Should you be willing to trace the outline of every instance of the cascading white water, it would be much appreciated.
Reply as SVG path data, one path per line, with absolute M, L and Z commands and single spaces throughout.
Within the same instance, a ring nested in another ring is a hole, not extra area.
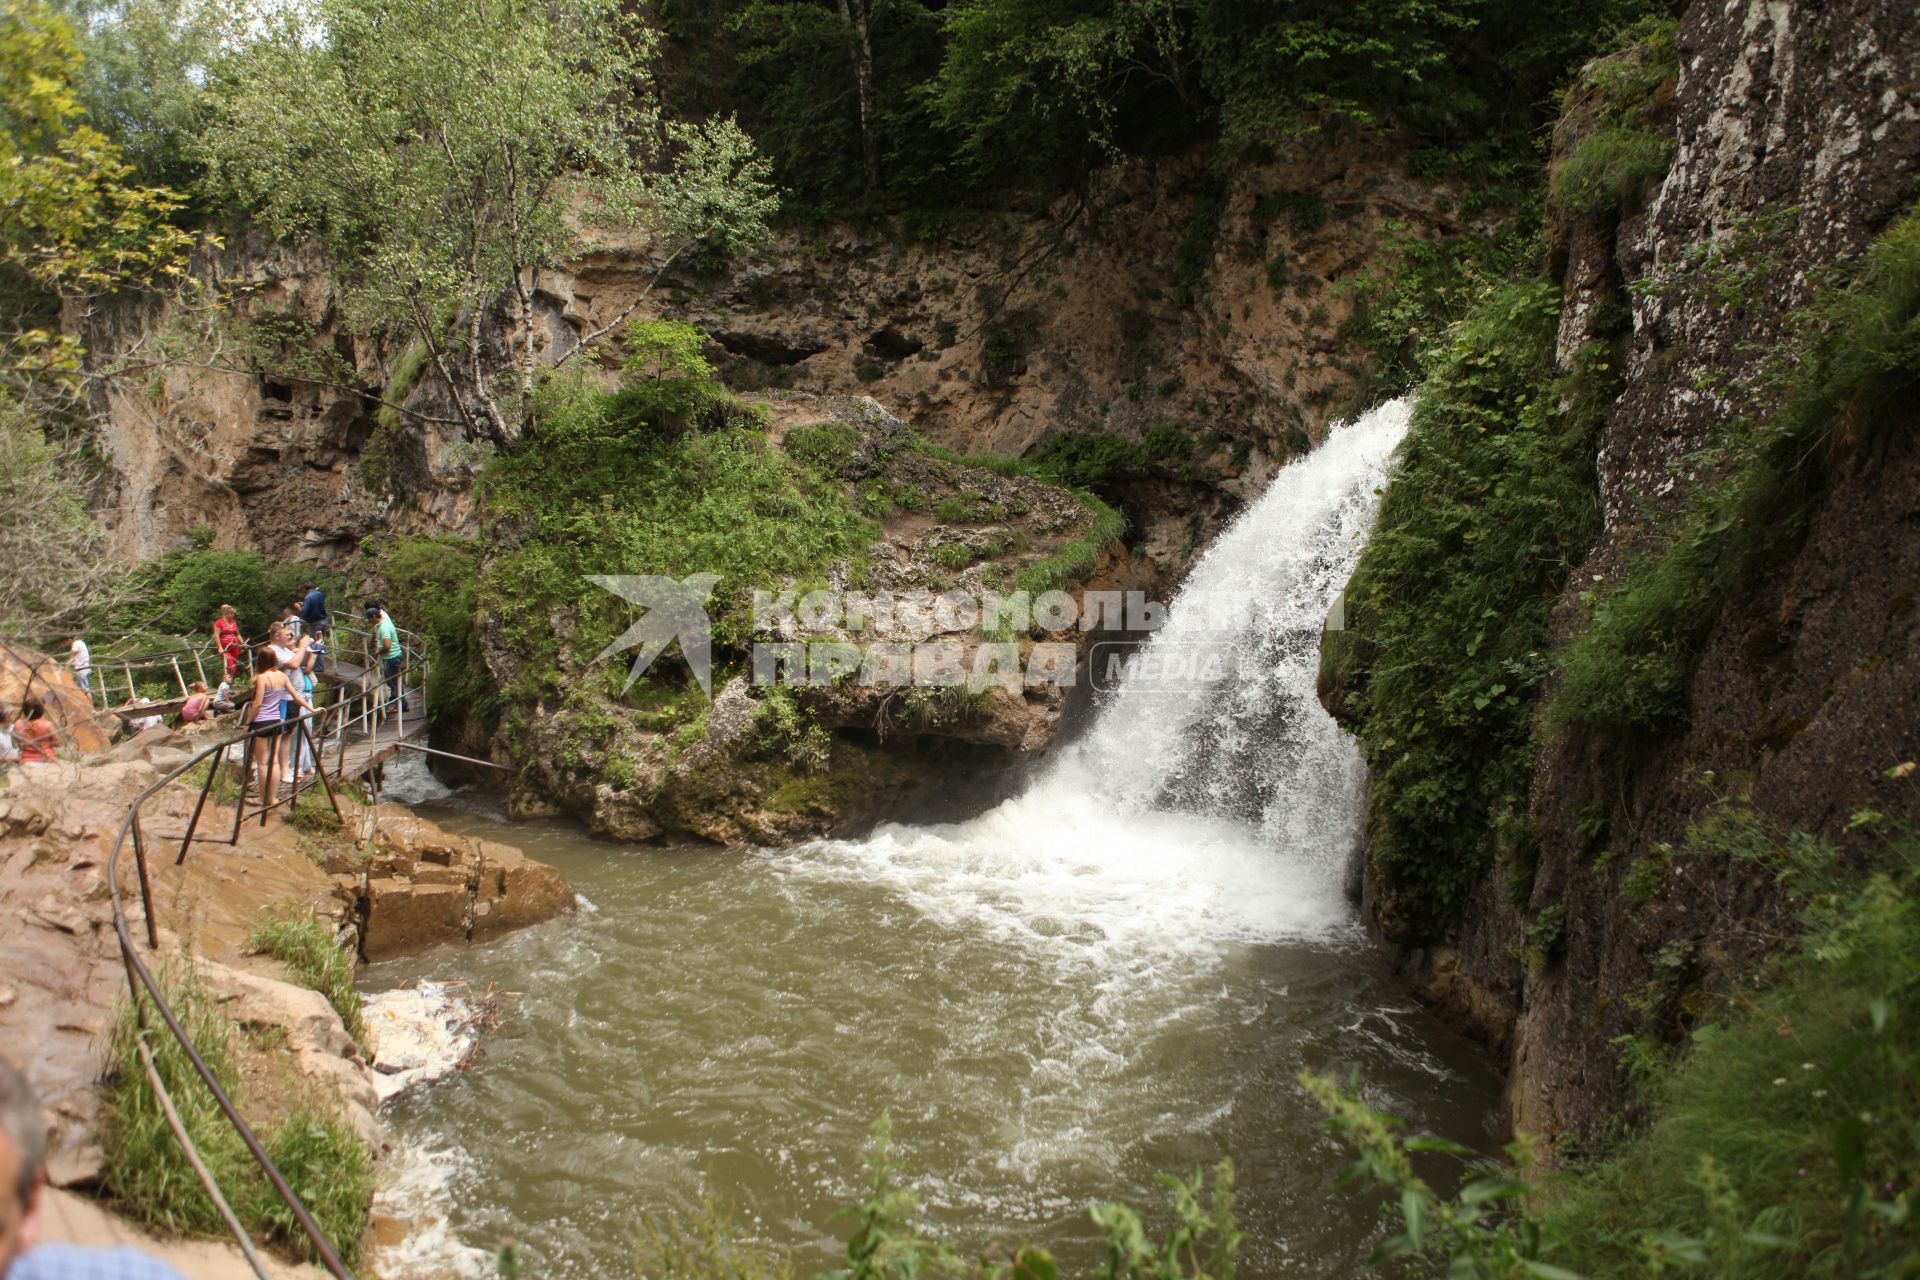
M 1347 924 L 1340 877 L 1359 822 L 1362 763 L 1314 695 L 1320 632 L 1367 538 L 1391 456 L 1406 429 L 1411 406 L 1402 398 L 1331 430 L 1321 447 L 1285 468 L 1197 562 L 1159 629 L 1137 656 L 1136 676 L 1123 680 L 1089 729 L 1023 794 L 970 821 L 942 826 L 887 825 L 865 840 L 830 842 L 795 853 L 790 862 L 831 874 L 837 869 L 890 881 L 935 919 L 973 917 L 1010 936 L 1077 937 L 1088 957 L 1127 965 L 1157 952 L 1206 949 L 1226 940 L 1321 934 Z
M 538 1274 L 569 1279 L 629 1271 L 635 1213 L 696 1203 L 704 1186 L 747 1212 L 762 1240 L 798 1250 L 803 1272 L 844 1257 L 834 1213 L 862 1195 L 857 1152 L 875 1115 L 893 1114 L 898 1157 L 933 1218 L 957 1245 L 1029 1237 L 1061 1253 L 1063 1274 L 1092 1268 L 1105 1246 L 1083 1212 L 1092 1200 L 1162 1201 L 1156 1177 L 1231 1155 L 1239 1168 L 1243 1277 L 1362 1276 L 1379 1231 L 1372 1203 L 1329 1192 L 1344 1159 L 1293 1078 L 1301 1068 L 1363 1073 L 1375 1098 L 1419 1127 L 1470 1143 L 1497 1090 L 1471 1054 L 1410 1008 L 1366 950 L 1339 884 L 1358 821 L 1360 762 L 1313 697 L 1319 631 L 1363 544 L 1408 406 L 1395 402 L 1333 432 L 1318 450 L 1283 470 L 1201 559 L 1140 658 L 1161 668 L 1219 668 L 1205 684 L 1130 677 L 1022 794 L 964 823 L 884 826 L 869 836 L 780 851 L 617 850 L 559 824 L 518 823 L 506 837 L 561 869 L 595 907 L 558 928 L 527 930 L 484 948 L 381 965 L 377 983 L 452 976 L 518 993 L 505 1032 L 470 1071 L 397 1101 L 385 1116 L 418 1159 L 387 1200 L 446 1214 L 448 1230 L 429 1258 L 382 1258 L 383 1275 L 486 1274 L 486 1249 L 510 1235 L 531 1253 Z

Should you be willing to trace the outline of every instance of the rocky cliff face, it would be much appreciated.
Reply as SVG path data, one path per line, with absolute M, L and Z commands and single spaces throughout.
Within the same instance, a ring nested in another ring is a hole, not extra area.
M 1547 742 L 1532 785 L 1540 858 L 1527 900 L 1512 902 L 1504 877 L 1491 877 L 1444 937 L 1405 938 L 1415 979 L 1508 1054 L 1513 1124 L 1539 1134 L 1598 1127 L 1630 1102 L 1616 1038 L 1639 1033 L 1672 1038 L 1777 933 L 1773 886 L 1751 862 L 1674 853 L 1720 792 L 1748 790 L 1761 813 L 1784 824 L 1833 835 L 1859 806 L 1898 811 L 1904 797 L 1881 772 L 1920 753 L 1920 638 L 1912 603 L 1920 574 L 1920 450 L 1912 412 L 1873 450 L 1841 448 L 1804 544 L 1790 561 L 1745 586 L 1715 621 L 1689 686 L 1686 731 L 1627 747 L 1567 733 Z M 1618 223 L 1585 221 L 1561 227 L 1557 258 L 1567 295 L 1560 354 L 1600 336 L 1607 304 L 1631 303 L 1632 335 L 1623 345 L 1625 384 L 1597 445 L 1606 530 L 1559 605 L 1561 631 L 1582 625 L 1580 593 L 1622 572 L 1657 521 L 1711 476 L 1708 447 L 1717 429 L 1754 406 L 1764 358 L 1797 323 L 1795 313 L 1826 274 L 1849 263 L 1914 200 L 1920 152 L 1920 28 L 1907 4 L 1855 0 L 1819 5 L 1695 0 L 1679 16 L 1680 73 L 1669 116 L 1679 144 L 1672 167 L 1645 208 Z M 1546 965 L 1523 963 L 1513 944 L 1542 910 L 1565 904 L 1564 956 Z M 1653 895 L 1623 883 L 1633 868 L 1665 877 Z
M 1407 178 L 1390 141 L 1318 136 L 1296 141 L 1222 185 L 1199 155 L 1115 169 L 1042 214 L 975 214 L 922 241 L 844 226 L 787 229 L 756 255 L 718 271 L 658 262 L 648 240 L 604 238 L 580 261 L 537 280 L 534 347 L 550 361 L 625 314 L 687 319 L 710 335 L 709 354 L 731 386 L 772 401 L 775 439 L 791 424 L 861 398 L 892 427 L 960 453 L 1032 454 L 1091 440 L 1130 459 L 1105 490 L 1125 508 L 1126 550 L 1096 566 L 1091 588 L 1166 591 L 1221 524 L 1361 393 L 1366 359 L 1342 328 L 1358 304 L 1347 287 L 1376 260 L 1388 234 L 1423 236 L 1461 229 L 1449 195 Z M 444 396 L 404 343 L 356 334 L 315 255 L 256 243 L 200 262 L 206 282 L 239 298 L 228 322 L 130 303 L 71 318 L 100 357 L 137 366 L 164 351 L 178 358 L 164 373 L 125 381 L 99 406 L 120 550 L 149 557 L 210 526 L 216 546 L 251 546 L 276 559 L 345 566 L 370 533 L 479 533 L 472 483 L 493 446 L 467 440 Z M 672 734 L 636 726 L 614 698 L 572 707 L 542 705 L 462 744 L 526 766 L 515 800 L 521 812 L 562 809 L 621 839 L 686 833 L 725 842 L 790 840 L 912 802 L 936 775 L 989 773 L 1050 741 L 1065 701 L 1061 690 L 1030 687 L 938 709 L 878 693 L 814 698 L 808 712 L 835 738 L 834 766 L 800 772 L 746 729 L 755 705 L 740 691 L 722 695 L 694 752 Z M 914 474 L 843 478 L 920 494 L 915 511 L 889 521 L 872 559 L 889 590 L 980 588 L 981 570 L 1037 560 L 1070 536 L 1059 490 L 978 470 L 963 480 L 894 440 L 886 466 Z M 506 688 L 527 656 L 483 643 L 493 687 Z M 590 637 L 577 656 L 564 618 L 554 630 L 575 677 L 605 638 Z M 492 316 L 488 340 L 504 347 L 505 311 Z M 954 513 L 956 506 L 1005 509 L 994 519 Z
M 1356 303 L 1343 286 L 1375 260 L 1387 231 L 1423 237 L 1463 226 L 1448 194 L 1408 178 L 1389 141 L 1312 136 L 1219 185 L 1198 156 L 1114 169 L 1042 215 L 977 214 L 924 241 L 839 225 L 781 231 L 763 250 L 718 272 L 658 262 L 648 241 L 605 239 L 578 263 L 537 281 L 536 348 L 555 356 L 627 310 L 685 318 L 707 330 L 726 379 L 740 388 L 871 395 L 932 439 L 957 451 L 1020 454 L 1074 432 L 1179 443 L 1126 497 L 1136 542 L 1176 571 L 1219 523 L 1352 402 L 1365 370 L 1361 348 L 1340 334 Z M 276 558 L 343 565 L 372 531 L 473 532 L 471 483 L 487 447 L 471 444 L 402 344 L 355 333 L 313 252 L 252 242 L 199 262 L 202 279 L 237 295 L 245 334 L 188 311 L 127 302 L 68 318 L 101 358 L 141 369 L 165 352 L 179 358 L 163 373 L 129 379 L 98 404 L 119 550 L 141 558 L 171 548 L 194 528 L 213 528 L 218 546 L 253 546 Z M 406 405 L 394 428 L 380 427 L 380 398 Z

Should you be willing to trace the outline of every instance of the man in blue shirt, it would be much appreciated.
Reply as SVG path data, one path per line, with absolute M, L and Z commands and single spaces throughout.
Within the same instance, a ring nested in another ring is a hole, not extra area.
M 37 1244 L 47 1142 L 39 1104 L 21 1072 L 0 1060 L 0 1280 L 185 1280 L 175 1269 L 127 1247 L 104 1249 L 55 1244 Z
M 326 625 L 328 620 L 324 592 L 319 586 L 310 582 L 303 585 L 302 590 L 304 594 L 301 609 L 301 618 L 308 633 L 324 646 Z M 317 650 L 313 671 L 317 674 L 324 669 L 323 650 Z

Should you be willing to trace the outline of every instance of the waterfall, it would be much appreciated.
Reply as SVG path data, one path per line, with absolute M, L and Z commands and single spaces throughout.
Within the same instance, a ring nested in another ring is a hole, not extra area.
M 1320 632 L 1366 541 L 1393 451 L 1404 434 L 1411 406 L 1402 398 L 1333 428 L 1320 448 L 1286 466 L 1202 556 L 1169 606 L 1166 624 L 1147 641 L 1089 729 L 1021 794 L 966 822 L 935 826 L 887 825 L 863 840 L 822 842 L 792 855 L 820 875 L 848 874 L 888 881 L 933 920 L 982 922 L 1008 939 L 1043 942 L 1053 953 L 1135 965 L 1170 952 L 1207 951 L 1233 939 L 1323 935 L 1351 923 L 1341 892 L 1342 871 L 1360 820 L 1362 768 L 1358 753 L 1316 701 L 1315 686 Z
M 1336 425 L 1322 447 L 1280 471 L 1266 492 L 1237 518 L 1197 563 L 1170 607 L 1167 622 L 1138 657 L 1144 678 L 1122 683 L 1073 759 L 1060 769 L 1050 785 L 1093 785 L 1125 808 L 1162 810 L 1246 822 L 1287 858 L 1336 870 L 1355 833 L 1363 770 L 1357 751 L 1316 700 L 1320 634 L 1370 532 L 1390 456 L 1405 432 L 1411 404 L 1399 398 L 1346 425 Z
M 1365 541 L 1408 407 L 1396 402 L 1332 431 L 1318 450 L 1286 467 L 1217 539 L 1079 739 L 1058 748 L 1023 792 L 962 823 L 884 825 L 869 835 L 782 850 L 625 853 L 540 823 L 522 829 L 532 852 L 561 866 L 600 907 L 559 930 L 530 930 L 460 956 L 462 977 L 528 993 L 515 1014 L 523 1033 L 495 1041 L 485 1061 L 393 1113 L 414 1147 L 444 1154 L 407 1175 L 431 1204 L 455 1204 L 463 1238 L 524 1239 L 546 1276 L 600 1276 L 630 1265 L 632 1205 L 695 1203 L 703 1177 L 742 1197 L 756 1228 L 824 1267 L 845 1254 L 830 1215 L 862 1194 L 855 1150 L 877 1112 L 894 1114 L 899 1156 L 935 1221 L 956 1240 L 1040 1234 L 1068 1270 L 1093 1270 L 1105 1243 L 1083 1214 L 1089 1200 L 1158 1201 L 1156 1175 L 1233 1155 L 1241 1178 L 1246 1275 L 1361 1274 L 1377 1233 L 1371 1204 L 1326 1199 L 1339 1165 L 1318 1109 L 1291 1082 L 1301 1066 L 1357 1069 L 1417 1126 L 1471 1141 L 1498 1088 L 1451 1066 L 1445 1041 L 1387 984 L 1341 891 L 1343 864 L 1359 826 L 1361 761 L 1314 699 L 1318 635 Z M 395 980 L 430 975 L 431 959 L 388 968 Z M 428 1259 L 418 1274 L 450 1274 L 455 1266 Z

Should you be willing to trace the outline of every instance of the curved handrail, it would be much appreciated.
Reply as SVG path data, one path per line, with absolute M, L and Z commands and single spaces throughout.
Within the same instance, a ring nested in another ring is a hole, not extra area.
M 208 786 L 233 745 L 282 732 L 279 722 L 249 728 L 206 747 L 144 789 L 132 802 L 118 830 L 107 864 L 107 878 L 114 930 L 128 978 L 130 997 L 143 1030 L 147 1024 L 146 1007 L 149 1003 L 180 1046 L 198 1075 L 312 1245 L 320 1261 L 337 1280 L 353 1280 L 340 1257 L 266 1151 L 191 1040 L 134 943 L 121 894 L 118 870 L 123 853 L 130 841 L 137 861 L 149 949 L 158 950 L 157 930 L 140 821 L 141 808 L 147 800 L 204 761 L 208 767 Z M 150 1080 L 168 1108 L 173 1103 L 156 1074 Z M 244 772 L 239 816 L 244 817 L 245 791 Z M 193 836 L 190 826 L 182 851 L 182 860 Z M 342 712 L 350 699 L 328 709 Z
M 284 731 L 281 721 L 247 727 L 206 746 L 141 791 L 128 807 L 107 862 L 107 880 L 114 930 L 127 974 L 130 998 L 143 1033 L 148 1026 L 148 1005 L 180 1045 L 197 1074 L 303 1232 L 321 1263 L 336 1280 L 352 1280 L 351 1273 L 198 1052 L 136 946 L 121 894 L 119 868 L 123 853 L 130 844 L 136 861 L 149 951 L 159 951 L 158 929 L 147 865 L 147 841 L 141 825 L 141 810 L 147 800 L 203 763 L 208 772 L 182 841 L 176 865 L 185 861 L 218 770 L 236 744 L 244 744 L 241 788 L 231 842 L 237 843 L 246 816 L 247 780 L 245 758 L 256 738 Z M 324 739 L 329 723 L 340 736 L 343 761 L 348 724 L 354 713 L 366 719 L 381 703 L 385 682 L 360 688 L 296 718 L 297 730 L 314 756 L 316 777 L 339 813 L 316 728 Z M 203 1183 L 211 1181 L 183 1129 L 175 1131 Z M 249 1239 L 230 1217 L 227 1222 L 257 1272 L 263 1275 Z M 297 779 L 286 796 L 259 810 L 263 824 L 270 809 L 294 805 L 300 791 Z M 156 1072 L 148 1075 L 165 1112 L 173 1109 L 172 1099 Z M 423 694 L 423 689 L 408 690 L 403 672 L 398 697 Z M 221 1198 L 216 1185 L 208 1187 L 217 1204 Z

